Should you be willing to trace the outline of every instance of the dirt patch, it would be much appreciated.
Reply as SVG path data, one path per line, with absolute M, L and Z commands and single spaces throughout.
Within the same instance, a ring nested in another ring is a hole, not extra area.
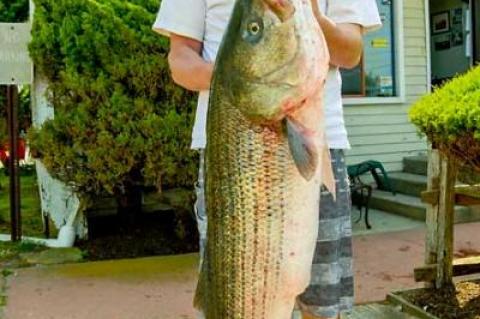
M 158 212 L 160 213 L 140 214 L 136 214 L 135 219 L 127 228 L 122 223 L 117 216 L 103 217 L 89 220 L 89 228 L 90 240 L 79 242 L 76 246 L 83 250 L 87 260 L 97 260 L 120 259 L 153 256 L 169 255 L 190 253 L 198 251 L 198 235 L 194 218 L 178 218 L 178 214 L 174 212 Z
M 457 283 L 454 287 L 444 288 L 439 290 L 431 289 L 424 289 L 401 293 L 401 295 L 410 302 L 430 313 L 442 319 L 480 319 L 480 281 L 474 282 L 465 282 Z
M 382 280 L 390 282 L 394 281 L 393 280 L 393 279 L 391 275 L 387 273 L 381 273 L 381 276 Z
M 411 247 L 407 245 L 408 246 L 401 246 L 403 247 L 399 248 L 399 251 L 403 252 L 407 252 L 411 250 Z

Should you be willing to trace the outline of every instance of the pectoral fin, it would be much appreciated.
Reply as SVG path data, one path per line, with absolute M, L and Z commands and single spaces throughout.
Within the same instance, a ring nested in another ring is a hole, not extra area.
M 305 128 L 298 123 L 287 117 L 284 121 L 290 149 L 293 159 L 301 175 L 308 181 L 315 175 L 319 162 L 319 155 L 317 146 L 313 138 L 308 133 Z

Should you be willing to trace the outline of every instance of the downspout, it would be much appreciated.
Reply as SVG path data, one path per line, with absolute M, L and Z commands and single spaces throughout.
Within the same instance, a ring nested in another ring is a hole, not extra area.
M 54 243 L 49 246 L 54 247 L 73 247 L 76 238 L 76 234 L 74 224 L 79 214 L 83 213 L 87 205 L 85 199 L 80 198 L 79 206 L 75 212 L 71 213 L 66 222 L 59 230 L 57 240 L 53 242 Z

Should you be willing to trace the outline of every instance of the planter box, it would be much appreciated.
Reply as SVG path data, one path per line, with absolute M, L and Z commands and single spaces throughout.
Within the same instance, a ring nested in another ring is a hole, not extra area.
M 440 319 L 440 318 L 431 314 L 407 300 L 400 294 L 406 291 L 398 291 L 396 292 L 392 292 L 387 295 L 387 300 L 391 303 L 396 305 L 401 306 L 403 312 L 410 314 L 417 317 L 421 319 Z M 421 289 L 407 290 L 410 291 L 420 291 L 426 288 L 419 288 Z
M 479 318 L 480 312 L 480 305 L 478 301 L 480 298 L 480 282 L 478 274 L 461 279 L 455 282 L 455 287 L 446 287 L 441 289 L 427 288 L 422 288 L 393 292 L 387 295 L 387 301 L 395 305 L 400 306 L 403 312 L 410 314 L 420 319 L 443 319 L 447 318 L 454 319 L 466 319 Z

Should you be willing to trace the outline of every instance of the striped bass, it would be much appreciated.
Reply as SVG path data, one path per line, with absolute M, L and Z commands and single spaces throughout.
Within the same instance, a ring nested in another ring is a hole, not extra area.
M 318 217 L 321 183 L 333 191 L 334 185 L 324 133 L 322 103 L 323 89 L 329 66 L 328 48 L 311 6 L 310 0 L 237 0 L 217 57 L 211 88 L 207 125 L 207 144 L 205 152 L 206 209 L 208 216 L 208 225 L 206 250 L 195 298 L 195 306 L 202 311 L 207 319 L 286 319 L 291 317 L 296 298 L 308 285 L 318 229 Z

